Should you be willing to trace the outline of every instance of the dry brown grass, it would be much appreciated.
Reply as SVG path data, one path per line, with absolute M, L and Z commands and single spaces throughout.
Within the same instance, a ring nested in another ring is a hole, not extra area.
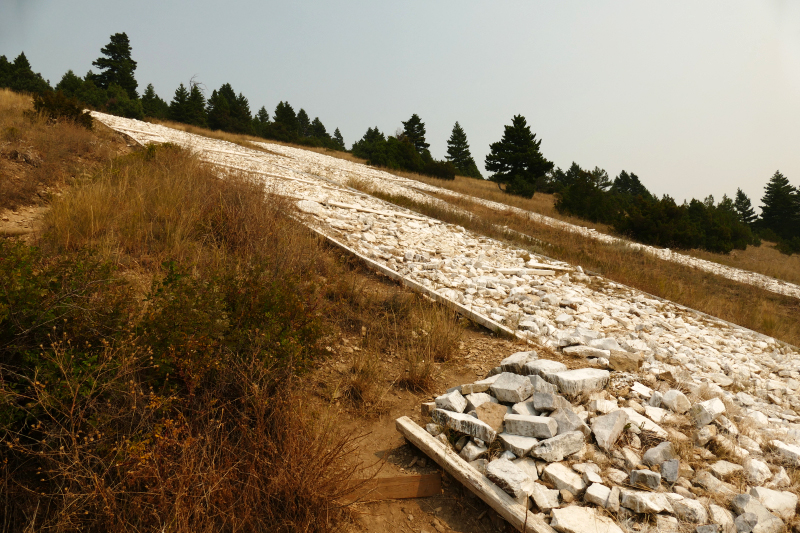
M 699 250 L 692 250 L 685 252 L 692 256 L 730 266 L 759 273 L 793 283 L 800 284 L 800 254 L 788 256 L 777 251 L 774 243 L 764 242 L 759 246 L 748 246 L 746 250 L 735 250 L 728 255 L 716 254 Z
M 68 122 L 49 123 L 37 117 L 25 116 L 25 112 L 32 109 L 31 98 L 0 88 L 0 208 L 16 208 L 22 205 L 39 204 L 48 200 L 50 192 L 78 176 L 84 175 L 88 170 L 107 161 L 126 146 L 120 136 L 101 126 L 92 132 Z

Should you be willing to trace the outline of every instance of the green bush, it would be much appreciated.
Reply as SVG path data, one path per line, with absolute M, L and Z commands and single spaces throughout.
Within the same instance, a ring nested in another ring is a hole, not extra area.
M 53 121 L 64 120 L 70 121 L 92 130 L 93 124 L 92 116 L 84 110 L 84 106 L 77 99 L 67 97 L 61 90 L 54 92 L 45 92 L 34 96 L 34 109 L 37 114 L 44 116 Z

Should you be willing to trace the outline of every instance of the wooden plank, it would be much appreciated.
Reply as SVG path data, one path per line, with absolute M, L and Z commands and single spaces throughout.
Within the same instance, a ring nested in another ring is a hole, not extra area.
M 541 517 L 528 511 L 493 483 L 485 476 L 472 467 L 452 450 L 441 443 L 420 427 L 408 417 L 401 417 L 396 420 L 396 428 L 402 434 L 414 445 L 438 464 L 446 471 L 480 498 L 497 512 L 518 531 L 538 533 L 556 533 Z
M 351 500 L 370 501 L 394 499 L 406 499 L 436 496 L 442 493 L 441 473 L 420 475 L 410 475 L 374 478 L 363 482 L 355 481 L 356 485 L 362 484 L 352 493 L 346 497 Z

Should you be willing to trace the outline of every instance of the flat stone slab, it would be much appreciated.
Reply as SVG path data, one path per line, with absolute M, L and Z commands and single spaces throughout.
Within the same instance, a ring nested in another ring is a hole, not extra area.
M 629 422 L 633 425 L 645 430 L 651 431 L 661 438 L 668 439 L 669 435 L 664 429 L 648 418 L 638 413 L 633 409 L 628 407 L 622 409 L 628 416 Z
M 540 416 L 531 416 L 512 414 L 506 414 L 504 421 L 505 432 L 517 435 L 542 439 L 548 439 L 554 437 L 558 432 L 558 422 L 552 418 Z
M 671 442 L 665 441 L 656 446 L 649 449 L 644 453 L 642 460 L 644 464 L 650 466 L 659 465 L 666 461 L 676 459 L 676 456 L 673 450 Z
M 584 501 L 594 504 L 601 507 L 606 508 L 608 503 L 609 497 L 611 493 L 611 489 L 603 484 L 597 483 L 592 483 L 586 490 L 584 497 Z
M 672 512 L 672 505 L 663 493 L 658 493 L 638 491 L 626 489 L 621 489 L 621 506 L 640 514 L 656 514 L 662 512 Z
M 536 351 L 528 351 L 526 352 L 518 352 L 511 355 L 501 361 L 500 365 L 503 371 L 520 374 L 523 373 L 523 368 L 527 362 L 536 360 L 538 357 Z
M 659 473 L 648 470 L 632 470 L 630 474 L 630 484 L 635 487 L 653 490 L 657 490 L 661 482 L 661 476 Z
M 458 432 L 466 434 L 483 441 L 487 444 L 493 442 L 496 436 L 496 431 L 483 421 L 469 415 L 462 413 L 458 413 L 441 409 L 435 409 L 432 414 L 432 419 L 437 423 Z
M 541 511 L 546 512 L 559 507 L 559 491 L 554 489 L 550 489 L 539 483 L 533 483 L 530 487 L 530 497 L 536 505 Z
M 763 487 L 755 487 L 750 490 L 750 495 L 756 498 L 771 512 L 786 521 L 790 521 L 795 517 L 798 500 L 798 496 L 788 491 L 778 491 Z
M 512 373 L 506 372 L 502 372 L 490 388 L 493 394 L 498 401 L 512 404 L 521 402 L 529 398 L 533 392 L 533 387 L 530 381 L 527 377 Z
M 559 462 L 549 464 L 545 467 L 542 473 L 542 479 L 547 482 L 551 483 L 557 490 L 566 490 L 576 496 L 582 493 L 585 489 L 586 485 L 582 478 L 582 476 L 564 464 Z
M 719 478 L 723 478 L 742 471 L 743 467 L 740 465 L 723 460 L 720 460 L 709 466 L 710 470 L 715 476 Z
M 584 434 L 578 431 L 573 431 L 550 438 L 542 441 L 530 451 L 532 456 L 548 462 L 557 462 L 562 460 L 566 457 L 581 450 L 585 442 Z
M 540 441 L 536 438 L 507 433 L 500 433 L 497 437 L 501 442 L 505 450 L 510 451 L 517 457 L 522 458 L 529 454 L 532 448 L 537 445 Z
M 779 517 L 772 513 L 755 497 L 748 494 L 739 494 L 731 501 L 731 506 L 736 514 L 741 515 L 747 513 L 753 513 L 757 518 L 757 523 L 758 529 L 753 531 L 760 533 L 778 533 L 782 531 L 784 527 L 784 523 Z
M 695 404 L 690 408 L 690 412 L 695 424 L 698 428 L 709 424 L 712 422 L 719 416 L 725 412 L 725 407 L 723 402 L 718 398 L 713 398 L 709 400 Z
M 558 394 L 550 393 L 542 393 L 534 392 L 531 398 L 535 410 L 542 412 L 550 412 L 563 407 L 571 407 L 571 404 L 564 398 Z
M 436 408 L 460 413 L 464 412 L 467 405 L 467 401 L 457 389 L 439 396 L 435 400 Z
M 529 480 L 528 475 L 516 465 L 507 459 L 497 459 L 489 463 L 486 468 L 486 476 L 505 492 L 517 500 L 524 500 L 528 495 L 524 488 Z
M 585 368 L 583 369 L 569 370 L 557 373 L 552 376 L 552 380 L 562 394 L 571 397 L 577 396 L 581 394 L 599 391 L 604 389 L 609 382 L 610 373 L 606 370 L 591 368 Z
M 617 410 L 605 415 L 597 417 L 592 420 L 592 431 L 599 446 L 605 450 L 609 450 L 615 444 L 629 420 L 629 416 L 627 412 L 623 410 Z
M 682 521 L 691 523 L 700 524 L 706 523 L 708 520 L 708 514 L 704 505 L 696 499 L 684 498 L 679 500 L 675 500 L 671 502 L 675 515 Z
M 551 527 L 562 533 L 623 533 L 623 531 L 613 520 L 606 516 L 599 514 L 593 509 L 588 507 L 572 506 L 559 509 L 553 509 L 551 513 L 552 514 Z
M 526 363 L 523 368 L 523 373 L 530 375 L 540 376 L 547 381 L 552 381 L 548 378 L 557 373 L 567 370 L 567 366 L 562 363 L 546 359 L 541 359 Z
M 800 446 L 787 444 L 779 440 L 773 440 L 772 444 L 775 448 L 779 456 L 793 466 L 800 466 Z
M 669 409 L 681 415 L 690 409 L 691 405 L 685 394 L 680 391 L 672 389 L 664 393 L 661 403 Z
M 560 408 L 552 413 L 551 412 L 550 418 L 556 421 L 558 426 L 557 434 L 560 434 L 572 431 L 580 431 L 587 437 L 590 435 L 591 431 L 582 418 L 572 411 L 568 406 L 567 408 Z

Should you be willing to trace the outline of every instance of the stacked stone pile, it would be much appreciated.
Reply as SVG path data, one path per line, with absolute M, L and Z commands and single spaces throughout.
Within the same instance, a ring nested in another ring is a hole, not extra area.
M 766 416 L 767 404 L 746 393 L 699 381 L 688 374 L 678 377 L 666 370 L 656 373 L 613 371 L 592 367 L 569 370 L 563 363 L 538 357 L 536 350 L 511 354 L 483 380 L 455 387 L 422 406 L 423 416 L 431 418 L 425 429 L 522 505 L 551 517 L 551 525 L 559 531 L 594 531 L 589 524 L 602 523 L 602 531 L 622 531 L 608 516 L 613 516 L 627 526 L 656 522 L 660 531 L 780 532 L 794 520 L 798 496 L 786 469 L 800 466 L 799 426 Z

